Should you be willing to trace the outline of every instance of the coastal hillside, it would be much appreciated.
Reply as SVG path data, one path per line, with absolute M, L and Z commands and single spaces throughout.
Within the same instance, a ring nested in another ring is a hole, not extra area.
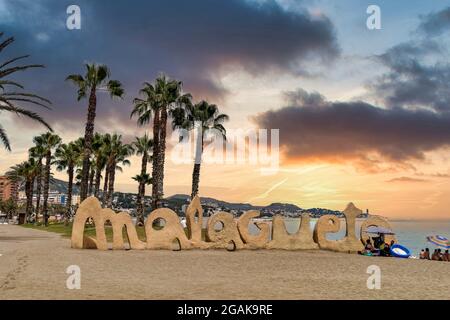
M 296 217 L 304 213 L 308 213 L 313 217 L 319 217 L 326 214 L 341 216 L 343 212 L 324 208 L 302 208 L 296 205 L 288 203 L 275 203 L 265 206 L 259 206 L 248 203 L 234 202 L 229 202 L 209 197 L 201 197 L 201 202 L 205 209 L 210 211 L 219 210 L 229 211 L 239 215 L 243 212 L 249 210 L 259 210 L 262 216 L 270 217 L 276 214 L 282 214 L 286 216 Z M 136 193 L 114 192 L 115 206 L 130 209 L 135 209 Z M 183 206 L 189 203 L 190 196 L 185 194 L 176 194 L 163 199 L 166 206 L 173 209 L 178 212 L 182 211 Z M 50 183 L 50 190 L 61 193 L 67 193 L 67 189 L 68 183 L 63 180 L 53 178 Z M 148 213 L 150 209 L 150 197 L 146 196 L 145 200 Z M 79 187 L 74 184 L 73 189 L 74 194 L 79 194 Z

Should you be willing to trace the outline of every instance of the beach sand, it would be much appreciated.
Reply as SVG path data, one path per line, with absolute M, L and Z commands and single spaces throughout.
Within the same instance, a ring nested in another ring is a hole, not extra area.
M 418 260 L 360 256 L 353 254 L 344 254 L 322 251 L 276 251 L 266 250 L 229 252 L 224 250 L 199 251 L 118 251 L 76 250 L 70 248 L 70 240 L 53 233 L 25 228 L 18 226 L 0 225 L 0 299 L 450 299 L 450 263 Z M 81 290 L 66 289 L 66 267 L 77 264 L 81 269 Z M 381 290 L 367 290 L 366 282 L 369 276 L 366 271 L 371 264 L 381 267 Z

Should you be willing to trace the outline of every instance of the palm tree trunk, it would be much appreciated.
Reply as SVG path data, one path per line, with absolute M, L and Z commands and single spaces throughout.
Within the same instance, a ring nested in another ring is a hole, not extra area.
M 44 196 L 43 203 L 43 211 L 42 209 L 43 215 L 44 225 L 47 226 L 48 224 L 48 199 L 49 189 L 50 171 L 51 157 L 51 153 L 52 152 L 48 151 L 46 156 L 45 173 L 44 179 L 44 183 L 43 198 Z
M 83 158 L 82 173 L 82 177 L 80 187 L 80 197 L 81 201 L 85 200 L 87 196 L 89 176 L 90 160 L 90 156 L 92 152 L 92 143 L 94 131 L 94 125 L 96 113 L 96 90 L 95 86 L 92 86 L 90 94 L 89 101 L 87 120 L 85 128 L 84 147 Z
M 137 225 L 143 225 L 144 223 L 144 205 L 143 200 L 145 196 L 145 181 L 142 179 L 139 183 L 138 193 L 137 200 Z M 142 157 L 141 170 L 141 179 L 145 176 L 147 169 L 148 154 L 145 151 Z
M 68 174 L 69 178 L 68 185 L 68 193 L 66 206 L 66 210 L 64 220 L 64 224 L 66 227 L 69 223 L 69 218 L 72 202 L 72 197 L 73 181 L 74 171 L 74 167 L 71 163 L 68 168 Z
M 160 153 L 159 146 L 159 142 L 160 122 L 159 109 L 154 110 L 153 129 L 153 138 L 154 142 L 153 147 L 152 173 L 154 183 L 152 185 L 152 209 L 154 210 L 159 207 L 158 194 L 158 186 L 157 182 L 159 175 L 158 165 L 159 151 Z
M 193 199 L 198 193 L 200 176 L 200 172 L 202 159 L 202 155 L 204 147 L 203 132 L 203 128 L 202 126 L 199 130 L 197 140 L 197 144 L 196 148 L 197 148 L 195 155 L 195 160 L 192 177 L 192 186 L 191 199 Z
M 158 204 L 162 200 L 164 192 L 163 190 L 164 174 L 165 157 L 166 143 L 166 138 L 167 116 L 167 108 L 163 107 L 161 110 L 161 123 L 159 141 L 158 165 L 158 177 L 157 181 L 158 195 Z
M 91 166 L 90 172 L 89 183 L 88 194 L 89 196 L 93 194 L 94 182 L 95 173 L 95 169 L 94 166 Z
M 95 175 L 95 181 L 94 192 L 94 196 L 98 198 L 99 190 L 100 190 L 101 176 L 101 168 L 97 166 L 96 168 Z
M 103 186 L 102 203 L 104 207 L 106 204 L 107 199 L 107 195 L 109 179 L 109 165 L 107 165 L 105 169 L 104 188 Z
M 28 222 L 31 216 L 32 202 L 32 185 L 33 181 L 31 179 L 27 179 L 25 185 L 25 190 L 27 199 L 26 204 L 26 212 L 25 221 Z
M 115 163 L 114 163 L 110 165 L 109 179 L 107 197 L 107 206 L 108 208 L 112 208 L 113 195 L 114 191 L 115 169 Z
M 200 174 L 200 170 L 201 164 L 199 163 L 195 163 L 194 166 L 192 177 L 192 188 L 191 199 L 193 199 L 198 193 L 199 184 Z
M 39 213 L 40 205 L 41 192 L 42 186 L 42 158 L 39 158 L 39 162 L 38 166 L 39 166 L 38 172 L 36 180 L 36 192 L 37 196 L 36 203 L 36 217 Z

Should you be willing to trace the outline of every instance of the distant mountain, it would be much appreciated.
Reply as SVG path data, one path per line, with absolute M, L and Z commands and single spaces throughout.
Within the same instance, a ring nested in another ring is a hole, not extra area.
M 228 202 L 209 197 L 201 197 L 201 204 L 206 207 L 215 208 L 219 208 L 225 210 L 245 211 L 250 210 L 257 210 L 261 211 L 262 215 L 267 216 L 280 212 L 291 213 L 296 216 L 302 213 L 308 213 L 312 216 L 320 216 L 326 214 L 340 215 L 342 212 L 321 208 L 317 208 L 303 209 L 294 204 L 284 203 L 273 203 L 267 206 L 258 206 L 247 203 L 239 203 Z M 190 196 L 185 194 L 175 194 L 163 200 L 167 206 L 179 212 L 184 205 L 188 204 L 190 200 Z M 132 193 L 115 192 L 114 196 L 118 199 L 118 205 L 123 208 L 133 208 L 135 204 L 135 200 L 136 194 Z M 50 184 L 50 190 L 62 193 L 67 193 L 68 182 L 53 178 Z M 79 194 L 79 187 L 74 184 L 73 187 L 73 194 Z M 150 203 L 150 197 L 146 196 L 146 202 Z
M 232 210 L 258 210 L 263 207 L 258 206 L 254 206 L 250 204 L 246 203 L 232 203 L 215 199 L 208 197 L 201 197 L 200 199 L 202 204 L 205 205 L 215 206 L 220 207 L 224 207 L 228 208 Z M 190 195 L 180 194 L 176 194 L 165 199 L 168 203 L 175 202 L 181 202 L 188 203 L 190 199 Z
M 67 193 L 68 186 L 68 182 L 61 180 L 53 178 L 50 182 L 50 190 L 55 191 L 57 191 L 61 193 Z M 79 186 L 77 186 L 74 182 L 73 187 L 73 194 L 79 194 Z
M 294 212 L 302 210 L 301 208 L 297 206 L 292 204 L 280 203 L 273 203 L 267 206 L 258 206 L 247 203 L 233 203 L 215 199 L 216 198 L 205 197 L 201 197 L 201 203 L 204 205 L 208 205 L 218 207 L 226 208 L 232 210 L 239 210 L 243 211 L 252 210 L 257 210 L 272 211 L 274 212 L 279 211 L 283 211 Z M 166 198 L 166 201 L 170 203 L 173 202 L 180 202 L 189 203 L 190 196 L 182 194 L 177 194 Z
M 294 212 L 302 210 L 301 208 L 297 206 L 292 204 L 280 203 L 273 203 L 268 206 L 262 208 L 265 210 L 272 211 L 279 211 Z
M 50 191 L 56 191 L 62 193 L 67 193 L 68 186 L 68 182 L 54 178 L 53 177 L 50 181 Z M 73 194 L 79 194 L 79 186 L 77 186 L 74 182 L 73 187 Z M 19 191 L 24 191 L 24 185 L 21 185 L 19 189 L 21 190 Z M 36 187 L 36 181 L 34 187 L 35 189 Z

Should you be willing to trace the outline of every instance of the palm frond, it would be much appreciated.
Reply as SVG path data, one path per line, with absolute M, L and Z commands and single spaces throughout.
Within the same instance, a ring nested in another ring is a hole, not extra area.
M 53 130 L 49 124 L 40 116 L 36 113 L 28 110 L 13 106 L 10 103 L 6 105 L 0 105 L 0 110 L 2 110 L 16 113 L 18 115 L 23 115 L 29 118 L 39 122 L 49 129 L 52 133 L 54 131 Z
M 0 139 L 2 142 L 2 143 L 6 149 L 6 150 L 11 151 L 11 148 L 9 140 L 7 135 L 3 127 L 0 124 Z
M 114 80 L 110 80 L 107 85 L 107 88 L 109 92 L 111 97 L 117 97 L 122 98 L 124 94 L 124 90 L 120 81 Z
M 10 37 L 8 38 L 2 42 L 0 44 L 0 52 L 9 45 L 14 42 L 14 38 L 12 37 Z M 1 32 L 0 37 L 3 36 L 3 32 L 2 34 Z
M 11 59 L 7 61 L 1 65 L 0 64 L 0 69 L 4 68 L 6 66 L 19 60 L 24 59 L 29 57 L 29 55 L 24 55 L 22 56 L 21 56 Z
M 8 80 L 0 80 L 0 88 L 4 89 L 4 85 L 10 85 L 23 89 L 25 88 L 20 84 L 16 82 Z
M 23 71 L 32 68 L 42 68 L 46 67 L 43 65 L 34 64 L 30 65 L 18 66 L 6 69 L 0 71 L 0 78 L 2 78 L 6 76 L 19 71 Z

